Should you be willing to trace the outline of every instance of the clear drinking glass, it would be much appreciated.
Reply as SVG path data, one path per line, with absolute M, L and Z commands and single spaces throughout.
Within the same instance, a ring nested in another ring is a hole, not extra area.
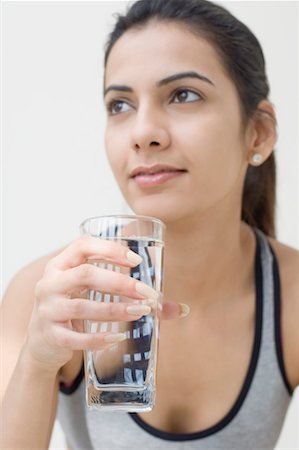
M 81 234 L 88 235 L 102 239 L 115 241 L 140 255 L 143 259 L 140 265 L 133 268 L 123 267 L 97 260 L 88 260 L 88 263 L 93 264 L 99 267 L 130 275 L 135 279 L 143 282 L 160 293 L 159 299 L 152 308 L 152 313 L 134 321 L 110 322 L 94 322 L 90 320 L 84 320 L 84 331 L 89 333 L 96 332 L 118 332 L 125 333 L 127 338 L 107 349 L 101 349 L 94 351 L 85 351 L 84 355 L 86 390 L 86 400 L 89 407 L 99 408 L 107 410 L 123 410 L 133 412 L 149 411 L 154 407 L 159 327 L 159 313 L 162 309 L 163 255 L 165 225 L 158 219 L 144 216 L 124 215 L 93 217 L 84 221 L 80 227 Z M 87 299 L 91 301 L 111 303 L 131 303 L 132 299 L 126 297 L 88 289 Z

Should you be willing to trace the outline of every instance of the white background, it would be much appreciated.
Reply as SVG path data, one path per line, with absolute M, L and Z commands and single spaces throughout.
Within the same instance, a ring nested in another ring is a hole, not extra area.
M 103 48 L 104 42 L 113 22 L 112 13 L 124 11 L 127 2 L 9 2 L 2 3 L 2 76 L 3 118 L 2 128 L 3 174 L 3 284 L 4 288 L 16 272 L 27 263 L 66 244 L 78 236 L 78 224 L 87 217 L 111 213 L 127 212 L 128 208 L 121 196 L 106 161 L 103 143 L 105 117 L 101 99 Z M 262 44 L 266 58 L 271 90 L 271 100 L 276 105 L 279 127 L 279 138 L 276 148 L 278 167 L 278 239 L 287 244 L 299 248 L 299 195 L 298 106 L 299 100 L 298 77 L 298 3 L 285 1 L 233 2 L 221 2 L 252 29 Z M 298 420 L 298 399 L 292 402 L 278 448 L 299 449 Z M 56 424 L 51 449 L 64 449 L 64 443 L 60 428 Z

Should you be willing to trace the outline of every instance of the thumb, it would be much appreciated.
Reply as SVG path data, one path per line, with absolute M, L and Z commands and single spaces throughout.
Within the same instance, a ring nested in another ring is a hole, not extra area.
M 177 319 L 185 317 L 189 314 L 190 310 L 190 308 L 187 304 L 183 303 L 178 303 L 170 301 L 164 301 L 162 304 L 163 309 L 162 310 L 160 318 L 163 320 L 166 320 Z

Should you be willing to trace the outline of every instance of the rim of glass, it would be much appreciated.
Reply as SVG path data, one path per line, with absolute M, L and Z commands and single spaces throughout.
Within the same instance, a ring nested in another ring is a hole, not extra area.
M 154 217 L 150 216 L 139 215 L 121 214 L 109 214 L 111 215 L 94 216 L 86 219 L 80 224 L 80 228 L 83 228 L 85 223 L 92 220 L 108 218 L 112 218 L 116 219 L 116 218 L 120 219 L 124 218 L 125 219 L 140 219 L 149 222 L 154 222 L 158 224 L 163 226 L 164 229 L 166 226 L 163 221 Z

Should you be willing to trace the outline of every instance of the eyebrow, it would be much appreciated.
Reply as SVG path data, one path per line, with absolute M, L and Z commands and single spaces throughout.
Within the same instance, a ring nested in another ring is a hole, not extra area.
M 196 78 L 202 81 L 204 81 L 214 86 L 215 86 L 213 82 L 205 76 L 194 71 L 189 71 L 187 72 L 183 72 L 172 75 L 159 81 L 157 84 L 158 87 L 165 85 L 174 81 L 186 78 Z
M 161 80 L 156 83 L 156 86 L 159 87 L 166 85 L 174 81 L 186 78 L 195 78 L 208 83 L 213 86 L 215 86 L 215 85 L 210 79 L 203 75 L 197 72 L 193 71 L 189 71 L 187 72 L 183 72 L 175 74 L 172 75 Z M 109 91 L 133 92 L 133 90 L 131 87 L 124 85 L 111 85 L 104 89 L 104 97 L 106 96 Z

